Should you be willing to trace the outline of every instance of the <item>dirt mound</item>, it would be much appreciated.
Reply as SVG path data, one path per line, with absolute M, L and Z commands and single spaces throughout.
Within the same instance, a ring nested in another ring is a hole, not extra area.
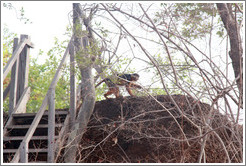
M 181 95 L 174 95 L 173 98 L 177 105 L 172 102 L 169 96 L 156 96 L 155 98 L 147 97 L 127 97 L 120 99 L 112 99 L 100 101 L 96 103 L 94 111 L 89 123 L 88 128 L 81 141 L 77 158 L 79 162 L 92 163 L 104 162 L 117 163 L 155 163 L 159 162 L 164 163 L 190 163 L 197 162 L 200 155 L 203 139 L 206 138 L 205 151 L 205 158 L 206 162 L 215 163 L 221 163 L 228 162 L 228 156 L 232 162 L 242 162 L 242 135 L 242 126 L 236 125 L 233 126 L 227 117 L 215 110 L 213 111 L 209 105 L 195 100 L 189 97 Z M 210 111 L 212 111 L 210 119 L 210 129 L 206 127 L 205 121 L 208 117 Z M 238 133 L 232 132 L 234 127 Z M 204 162 L 204 156 L 201 161 Z

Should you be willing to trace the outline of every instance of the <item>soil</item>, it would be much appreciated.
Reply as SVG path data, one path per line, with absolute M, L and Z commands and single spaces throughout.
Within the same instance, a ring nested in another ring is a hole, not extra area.
M 96 102 L 93 114 L 88 124 L 88 128 L 81 141 L 77 158 L 78 162 L 89 163 L 197 163 L 200 155 L 203 138 L 207 135 L 205 147 L 205 160 L 203 157 L 201 162 L 214 163 L 223 163 L 228 162 L 223 145 L 219 139 L 223 141 L 225 147 L 232 162 L 242 162 L 242 153 L 243 137 L 242 126 L 233 124 L 226 116 L 211 108 L 208 104 L 200 102 L 184 95 L 173 95 L 174 104 L 169 96 L 160 95 L 153 98 L 149 96 L 147 97 L 127 97 L 116 99 L 109 99 Z M 209 115 L 210 125 L 213 130 L 207 128 L 205 122 Z M 63 162 L 62 155 L 57 162 Z M 231 131 L 238 131 L 236 133 Z

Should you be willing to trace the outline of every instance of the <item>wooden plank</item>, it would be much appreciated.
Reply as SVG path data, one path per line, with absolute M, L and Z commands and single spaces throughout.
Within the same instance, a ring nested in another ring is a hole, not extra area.
M 19 63 L 19 59 L 18 57 L 13 65 L 11 72 L 11 78 L 10 87 L 9 104 L 9 110 L 8 112 L 9 116 L 11 115 L 15 107 L 17 102 L 16 98 L 17 94 L 17 84 L 18 76 L 17 72 L 18 74 Z M 13 54 L 16 49 L 18 45 L 18 38 L 14 38 L 13 49 Z
M 51 89 L 55 88 L 56 85 L 61 75 L 61 70 L 63 66 L 63 65 L 66 61 L 68 57 L 69 53 L 68 55 L 69 51 L 69 46 L 71 42 L 71 39 L 67 47 L 64 55 L 59 65 L 55 75 L 49 88 Z
M 10 89 L 10 82 L 7 87 L 5 89 L 3 95 L 3 101 L 4 101 L 9 93 Z
M 41 106 L 34 119 L 29 129 L 26 134 L 24 140 L 23 138 L 23 142 L 29 142 L 35 131 L 35 130 L 39 123 L 43 115 L 48 103 L 48 101 L 49 89 L 43 101 Z M 61 74 L 61 70 L 63 65 L 67 59 L 67 57 L 69 48 L 68 46 L 63 57 L 59 65 L 55 75 L 49 88 L 50 89 L 56 88 L 55 87 L 59 79 Z M 19 157 L 20 153 L 20 147 L 11 162 L 18 162 Z M 71 41 L 72 40 L 70 40 L 69 45 Z
M 21 97 L 16 106 L 17 107 L 15 107 L 13 112 L 16 113 L 23 113 L 23 111 L 26 106 L 26 104 L 30 97 L 30 87 L 27 87 L 24 91 Z
M 20 145 L 20 163 L 28 163 L 28 151 L 29 143 L 25 141 L 23 141 Z
M 22 96 L 20 101 L 15 108 L 12 113 L 12 116 L 9 116 L 9 118 L 4 128 L 3 133 L 4 137 L 7 133 L 7 126 L 8 126 L 12 125 L 13 121 L 13 116 L 19 108 L 20 110 L 22 106 L 23 101 L 24 103 L 27 102 L 30 96 L 30 88 L 26 88 L 26 89 L 23 94 L 23 96 Z
M 29 141 L 33 135 L 33 134 L 35 131 L 40 121 L 40 118 L 41 120 L 43 114 L 48 102 L 48 96 L 46 95 L 40 108 L 33 121 L 32 124 L 31 124 L 29 129 L 26 134 L 24 139 L 22 140 L 28 142 L 29 142 Z
M 25 68 L 24 66 L 25 72 L 25 76 L 23 77 L 24 79 L 24 90 L 28 85 L 28 81 L 29 71 L 30 53 L 30 47 L 27 46 L 29 45 L 26 45 L 23 51 L 24 52 L 26 53 L 22 53 L 25 55 Z M 21 39 L 22 37 L 23 36 L 23 38 L 28 38 L 29 40 L 27 41 L 31 41 L 30 36 L 27 35 L 21 35 Z
M 10 116 L 7 122 L 4 127 L 3 132 L 3 136 L 6 136 L 8 132 L 7 131 L 7 126 L 12 125 L 13 121 L 12 123 L 13 118 L 14 117 Z
M 26 40 L 21 41 L 14 52 L 12 56 L 9 60 L 5 67 L 4 66 L 3 75 L 3 79 L 4 81 L 7 75 L 10 71 L 17 58 L 18 58 L 20 53 L 23 49 L 28 41 L 28 39 L 24 39 Z
M 23 140 L 24 136 L 13 136 L 15 137 L 11 136 L 4 136 L 3 139 L 3 141 L 12 141 Z M 34 136 L 30 139 L 33 140 L 48 140 L 48 136 Z M 59 137 L 60 136 L 55 136 L 55 139 L 58 139 Z
M 12 116 L 15 117 L 33 117 L 37 114 L 35 113 L 13 113 Z M 67 115 L 68 113 L 68 111 L 57 111 L 55 112 L 57 116 L 62 115 Z M 46 110 L 43 115 L 46 116 L 48 116 L 48 111 Z
M 19 147 L 15 153 L 15 154 L 14 158 L 9 162 L 12 163 L 19 163 L 20 157 L 20 149 Z
M 69 125 L 70 127 L 74 125 L 76 114 L 76 90 L 75 86 L 76 88 L 75 81 L 75 63 L 74 52 L 74 48 L 73 44 L 70 44 L 70 50 L 69 48 L 70 58 L 70 105 L 69 109 L 70 117 L 70 123 Z
M 30 46 L 29 48 L 26 44 L 25 46 L 20 54 L 19 59 L 18 77 L 17 95 L 16 100 L 18 102 L 24 91 L 24 89 L 28 86 L 28 82 L 29 64 L 29 58 Z M 28 35 L 21 35 L 21 41 L 28 39 L 30 42 L 30 37 L 29 39 Z M 22 112 L 26 112 L 26 108 L 24 104 L 23 107 Z
M 45 153 L 49 150 L 46 149 L 29 149 L 29 153 Z M 3 153 L 16 153 L 18 149 L 3 149 Z
M 31 161 L 28 163 L 47 163 L 47 161 Z
M 55 137 L 55 89 L 50 89 L 49 100 L 49 106 L 48 123 L 48 154 L 47 160 L 49 163 L 53 163 L 54 161 L 54 153 Z
M 26 43 L 27 46 L 31 48 L 34 48 L 34 43 L 31 42 L 31 40 L 28 40 Z
M 30 125 L 10 125 L 5 128 L 9 129 L 26 129 L 30 127 Z M 47 128 L 50 126 L 47 124 L 40 124 L 36 127 L 39 128 Z M 55 124 L 55 127 L 61 127 L 64 125 L 62 124 Z

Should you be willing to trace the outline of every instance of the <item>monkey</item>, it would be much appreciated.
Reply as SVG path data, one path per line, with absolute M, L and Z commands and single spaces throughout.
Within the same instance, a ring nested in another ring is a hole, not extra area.
M 95 87 L 98 87 L 101 83 L 105 82 L 105 83 L 108 87 L 109 88 L 108 92 L 104 94 L 104 96 L 106 99 L 110 99 L 106 96 L 113 94 L 118 98 L 121 96 L 119 91 L 119 87 L 117 86 L 125 86 L 128 93 L 132 96 L 134 96 L 131 90 L 131 88 L 143 88 L 140 85 L 133 83 L 138 80 L 140 76 L 136 73 L 133 74 L 117 74 L 117 75 L 114 82 L 113 79 L 108 77 L 99 82 Z

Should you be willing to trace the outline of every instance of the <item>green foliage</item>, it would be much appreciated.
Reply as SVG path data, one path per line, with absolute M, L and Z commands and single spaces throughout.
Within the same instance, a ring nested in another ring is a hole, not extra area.
M 2 32 L 3 36 L 3 67 L 5 66 L 9 58 L 11 57 L 13 49 L 13 44 L 14 38 L 18 37 L 17 36 L 17 34 L 15 33 L 10 32 L 8 27 L 6 26 L 8 25 L 4 25 L 3 28 L 3 34 Z
M 154 20 L 155 22 L 160 24 L 161 25 L 166 25 L 171 31 L 176 32 L 176 31 L 173 26 L 170 26 L 170 21 L 171 21 L 176 24 L 176 26 L 181 33 L 181 35 L 187 39 L 187 40 L 191 40 L 205 37 L 208 33 L 209 34 L 211 29 L 215 30 L 215 33 L 220 37 L 224 37 L 224 26 L 222 22 L 218 12 L 216 8 L 216 4 L 214 3 L 182 3 L 166 4 L 162 3 L 161 6 L 163 10 L 156 12 Z M 242 15 L 238 15 L 237 18 L 239 23 L 243 20 Z M 236 10 L 235 9 L 235 3 L 232 7 L 232 11 Z M 214 17 L 214 19 L 213 26 L 211 23 L 212 17 Z
M 30 98 L 27 104 L 27 112 L 37 112 L 40 107 L 55 74 L 58 66 L 65 51 L 68 41 L 64 41 L 60 42 L 56 37 L 55 40 L 54 45 L 47 53 L 48 57 L 43 64 L 39 64 L 39 60 L 44 58 L 44 52 L 40 50 L 38 57 L 30 57 L 29 72 L 29 80 L 28 85 L 31 89 L 31 93 Z M 62 74 L 57 84 L 56 89 L 56 108 L 65 108 L 69 107 L 69 91 L 70 87 L 69 74 L 69 66 L 65 65 L 62 70 Z M 8 58 L 12 55 L 13 42 L 13 38 L 16 37 L 16 34 L 9 32 L 8 28 L 5 26 L 3 36 L 3 50 L 4 62 L 7 62 Z M 8 110 L 8 98 L 4 101 L 3 110 L 7 112 Z M 4 85 L 5 89 L 10 80 L 10 74 L 5 80 Z M 78 74 L 77 69 L 75 74 Z
M 108 37 L 109 30 L 108 29 L 104 29 L 106 28 L 102 26 L 101 23 L 102 22 L 95 22 L 95 25 L 97 29 L 98 29 L 100 34 L 105 38 Z
M 194 38 L 194 39 L 203 37 L 210 32 L 211 26 L 211 16 L 215 17 L 217 13 L 215 11 L 215 4 L 211 3 L 179 3 L 175 4 L 175 9 L 174 11 L 175 19 L 182 22 L 182 35 L 189 38 Z
M 75 27 L 74 31 L 75 29 L 75 34 L 74 35 L 78 37 L 82 37 L 86 35 L 87 32 L 86 31 L 82 31 L 82 26 L 79 20 L 76 20 Z
M 155 12 L 155 15 L 153 19 L 155 23 L 159 29 L 165 29 L 164 32 L 169 37 L 178 44 L 183 44 L 178 41 L 174 34 L 182 36 L 186 41 L 191 41 L 198 38 L 197 42 L 200 39 L 206 39 L 207 35 L 213 30 L 213 35 L 214 33 L 224 40 L 225 34 L 226 36 L 226 31 L 220 16 L 217 10 L 215 3 L 161 3 L 161 10 Z M 198 91 L 200 91 L 202 86 L 201 82 L 202 80 L 192 79 L 194 75 L 198 72 L 197 68 L 192 67 L 194 64 L 186 59 L 182 59 L 178 58 L 177 52 L 170 52 L 176 72 L 177 77 L 179 84 L 188 89 L 192 93 L 196 93 L 191 91 L 191 89 L 200 88 Z M 182 92 L 177 85 L 174 76 L 173 70 L 167 56 L 163 56 L 161 53 L 154 56 L 155 60 L 157 61 L 160 66 L 163 76 L 165 84 L 171 94 L 182 93 Z M 231 4 L 231 10 L 236 17 L 239 25 L 243 18 L 241 13 L 236 8 L 236 4 Z M 166 42 L 170 51 L 174 47 L 168 42 Z M 160 77 L 156 71 L 156 73 L 154 80 Z M 242 4 L 238 3 L 238 4 L 242 10 Z M 152 90 L 152 92 L 156 92 L 158 94 L 158 90 Z
M 191 75 L 196 71 L 196 69 L 191 61 L 192 60 L 185 60 L 181 58 L 174 52 L 172 52 L 171 56 L 172 62 L 176 72 L 177 80 L 178 78 L 178 83 L 182 85 L 182 87 L 194 85 L 194 80 L 193 80 Z M 159 53 L 155 55 L 153 55 L 153 56 L 158 64 L 159 67 L 163 77 L 164 83 L 167 89 L 170 94 L 180 94 L 183 92 L 177 85 L 177 83 L 174 77 L 174 74 L 172 66 L 168 57 L 166 54 Z M 160 78 L 161 79 L 159 74 L 155 69 L 154 72 L 153 76 L 154 75 L 151 81 L 150 82 L 154 85 L 150 85 L 150 90 L 149 92 L 153 95 L 165 95 L 166 93 L 164 89 L 162 84 L 160 84 Z M 152 64 L 147 68 L 153 68 Z M 155 82 L 158 82 L 159 84 L 155 84 Z M 199 81 L 196 82 L 199 83 Z
M 12 55 L 13 47 L 13 42 L 15 37 L 17 37 L 17 34 L 16 34 L 12 32 L 11 33 L 9 29 L 6 24 L 5 26 L 4 24 L 3 29 L 3 44 L 2 42 L 3 46 L 2 54 L 3 56 L 3 66 L 4 68 L 7 63 L 7 62 Z M 11 72 L 9 72 L 9 73 L 5 79 L 4 81 L 3 79 L 3 89 L 4 91 L 6 87 L 7 87 L 10 82 L 10 78 Z M 8 97 L 3 103 L 3 108 L 8 108 L 9 102 Z M 8 111 L 8 109 L 4 109 L 4 111 Z
M 154 88 L 150 89 L 149 93 L 153 95 L 153 96 L 158 95 L 166 95 L 166 93 L 164 89 L 162 88 Z
M 98 43 L 95 39 L 95 41 L 89 43 L 92 43 L 90 44 L 85 48 L 87 49 L 85 49 L 81 47 L 81 48 L 77 53 L 75 56 L 79 66 L 82 68 L 89 66 L 87 65 L 92 65 L 94 63 L 98 63 L 98 60 L 95 58 L 98 57 L 101 53 L 101 51 L 99 45 L 99 41 Z
M 57 38 L 55 38 L 55 45 L 47 53 L 48 57 L 43 64 L 39 64 L 38 61 L 39 58 L 35 58 L 31 57 L 29 76 L 29 85 L 31 88 L 31 96 L 29 101 L 27 105 L 27 112 L 34 112 L 38 111 L 47 92 L 53 78 L 55 74 L 62 57 L 65 51 L 66 47 L 68 41 L 65 41 L 59 42 Z M 55 91 L 55 95 L 56 100 L 55 105 L 56 108 L 65 108 L 69 107 L 69 91 L 70 87 L 69 76 L 69 66 L 65 65 L 62 70 L 62 74 L 57 84 Z M 40 57 L 44 56 L 42 51 L 40 51 L 39 56 Z

